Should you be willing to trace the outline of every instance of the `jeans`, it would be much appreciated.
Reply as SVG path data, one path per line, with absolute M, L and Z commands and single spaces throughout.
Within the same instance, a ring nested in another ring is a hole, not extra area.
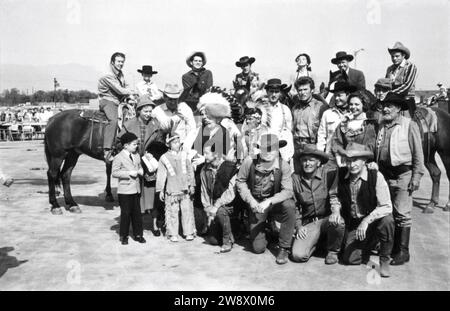
M 217 211 L 214 221 L 211 225 L 210 237 L 210 242 L 213 244 L 218 244 L 229 245 L 234 242 L 234 237 L 232 231 L 230 217 L 233 213 L 233 206 L 221 206 Z
M 356 265 L 361 264 L 363 255 L 366 254 L 370 254 L 371 249 L 379 239 L 380 243 L 380 247 L 379 254 L 380 258 L 388 259 L 390 256 L 392 251 L 394 235 L 394 220 L 391 214 L 369 224 L 366 234 L 366 238 L 362 241 L 356 240 L 356 231 L 360 222 L 346 223 L 346 235 L 343 253 L 343 260 L 345 264 Z
M 118 198 L 121 211 L 120 218 L 120 229 L 119 229 L 121 237 L 127 237 L 129 234 L 130 221 L 131 222 L 133 234 L 135 236 L 143 236 L 143 224 L 141 212 L 140 207 L 140 203 L 139 194 L 118 194 Z
M 294 261 L 303 262 L 308 261 L 314 251 L 321 236 L 326 235 L 327 241 L 327 251 L 338 253 L 340 250 L 344 235 L 345 227 L 343 220 L 337 225 L 331 224 L 329 221 L 329 217 L 325 217 L 315 222 L 312 222 L 302 227 L 307 227 L 307 237 L 304 239 L 295 239 L 292 248 L 292 257 Z
M 99 110 L 104 112 L 109 123 L 105 125 L 103 144 L 103 149 L 111 149 L 113 144 L 118 125 L 118 105 L 115 103 L 105 99 L 100 99 Z
M 393 206 L 393 214 L 395 222 L 398 227 L 410 227 L 412 222 L 411 219 L 411 213 L 413 202 L 412 195 L 409 194 L 408 189 L 408 185 L 411 179 L 412 171 L 407 171 L 407 172 L 400 174 L 397 179 L 386 179 L 389 187 L 392 202 Z
M 250 228 L 250 240 L 252 244 L 253 252 L 259 254 L 265 251 L 268 244 L 265 233 L 266 221 L 269 215 L 269 214 L 277 221 L 281 223 L 281 226 L 279 236 L 279 246 L 287 249 L 291 247 L 292 237 L 294 233 L 296 220 L 295 209 L 295 203 L 291 198 L 281 203 L 271 206 L 264 211 L 264 213 L 256 213 L 250 210 L 249 214 Z

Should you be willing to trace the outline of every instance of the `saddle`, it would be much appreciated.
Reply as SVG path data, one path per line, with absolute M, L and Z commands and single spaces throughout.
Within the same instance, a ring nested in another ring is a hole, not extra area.
M 87 110 L 82 110 L 80 113 L 80 117 L 89 121 L 95 122 L 98 123 L 107 123 L 109 122 L 104 112 L 97 110 L 93 110 L 85 109 Z

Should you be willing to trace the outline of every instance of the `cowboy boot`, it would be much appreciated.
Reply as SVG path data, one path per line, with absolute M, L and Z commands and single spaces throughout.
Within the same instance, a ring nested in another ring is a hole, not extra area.
M 398 255 L 400 251 L 399 244 L 400 246 L 401 232 L 401 227 L 398 227 L 397 225 L 395 226 L 394 239 L 392 251 L 392 257 L 394 257 Z
M 410 233 L 411 227 L 402 227 L 400 231 L 401 232 L 400 237 L 400 243 L 399 245 L 400 251 L 395 257 L 394 255 L 392 262 L 389 264 L 394 265 L 401 265 L 407 262 L 409 262 L 410 256 L 409 251 L 409 247 Z

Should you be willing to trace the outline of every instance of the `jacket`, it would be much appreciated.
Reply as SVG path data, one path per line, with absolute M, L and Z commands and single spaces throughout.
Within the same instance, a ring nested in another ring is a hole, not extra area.
M 132 171 L 139 170 L 141 167 L 139 154 L 132 154 L 133 162 L 130 159 L 126 150 L 122 150 L 114 159 L 112 165 L 112 176 L 119 179 L 117 193 L 120 194 L 133 194 L 140 193 L 140 181 L 139 176 L 134 178 L 130 176 L 129 172 Z
M 358 90 L 361 90 L 366 89 L 365 78 L 364 74 L 362 71 L 351 68 L 348 69 L 347 78 L 348 76 L 347 82 L 351 85 L 355 86 Z

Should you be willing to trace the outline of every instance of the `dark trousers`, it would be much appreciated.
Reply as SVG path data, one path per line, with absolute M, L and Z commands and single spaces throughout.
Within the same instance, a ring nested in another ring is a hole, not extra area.
M 118 198 L 121 211 L 120 218 L 120 237 L 127 237 L 129 234 L 130 221 L 131 223 L 134 237 L 139 236 L 143 236 L 143 224 L 141 212 L 140 207 L 140 201 L 139 194 L 118 194 Z
M 99 110 L 104 112 L 109 123 L 105 125 L 103 145 L 104 149 L 111 149 L 113 144 L 117 129 L 118 125 L 118 105 L 111 101 L 105 99 L 101 99 L 99 105 Z
M 221 206 L 217 211 L 216 216 L 211 226 L 209 234 L 210 242 L 212 244 L 224 244 L 228 245 L 234 242 L 234 237 L 232 233 L 231 222 L 230 217 L 233 213 L 233 206 Z
M 290 199 L 267 208 L 263 213 L 256 213 L 250 210 L 249 212 L 250 230 L 250 239 L 254 253 L 263 253 L 267 246 L 267 241 L 265 231 L 266 225 L 266 221 L 269 215 L 273 217 L 276 221 L 280 222 L 281 226 L 279 236 L 279 246 L 287 249 L 291 247 L 292 239 L 294 233 L 296 220 L 295 209 L 295 205 L 294 200 Z
M 356 231 L 360 221 L 346 221 L 346 234 L 343 252 L 343 260 L 345 264 L 357 265 L 361 263 L 363 255 L 369 256 L 372 247 L 379 241 L 380 243 L 380 247 L 379 254 L 380 258 L 388 259 L 390 257 L 392 250 L 394 238 L 394 220 L 392 215 L 388 215 L 371 223 L 366 232 L 366 238 L 362 241 L 356 240 Z

